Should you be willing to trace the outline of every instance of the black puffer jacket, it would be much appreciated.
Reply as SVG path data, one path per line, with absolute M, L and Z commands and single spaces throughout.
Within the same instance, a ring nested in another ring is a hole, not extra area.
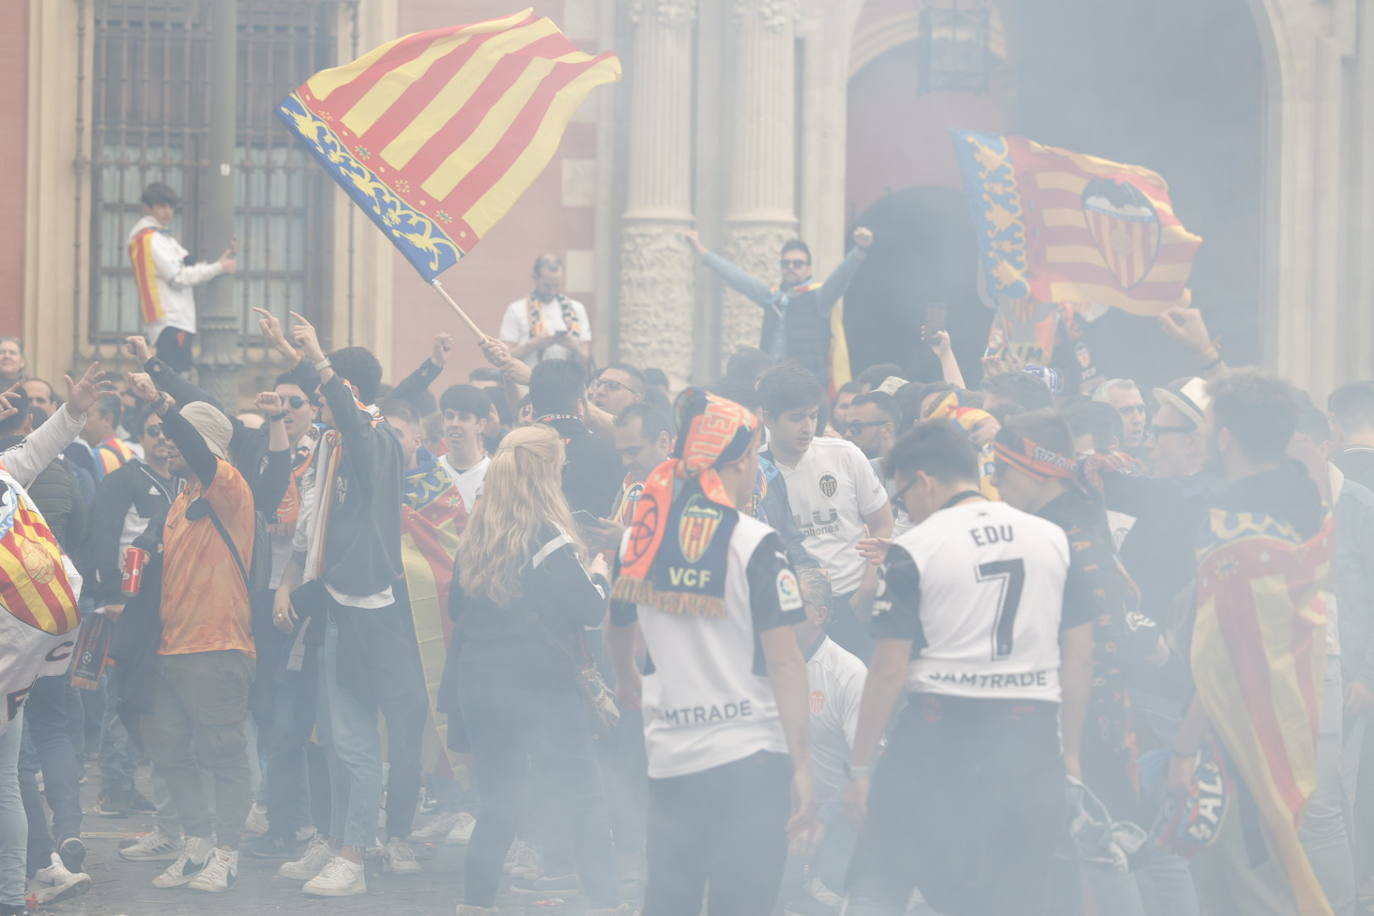
M 84 503 L 75 476 L 60 457 L 47 466 L 27 489 L 64 552 L 71 556 L 84 571 L 84 565 L 77 549 L 82 546 L 85 536 L 88 508 Z M 23 436 L 12 435 L 0 437 L 0 453 L 23 442 Z

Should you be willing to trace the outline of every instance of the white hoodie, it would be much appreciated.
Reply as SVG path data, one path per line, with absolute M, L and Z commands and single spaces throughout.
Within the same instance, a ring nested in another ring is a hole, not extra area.
M 196 333 L 196 315 L 193 287 L 220 275 L 222 270 L 217 260 L 189 265 L 184 263 L 189 252 L 153 217 L 145 214 L 133 227 L 129 236 L 130 258 L 136 257 L 132 242 L 147 228 L 156 230 L 149 234 L 158 300 L 164 312 L 162 320 L 145 326 L 145 335 L 150 344 L 155 345 L 159 334 L 168 326 L 191 333 Z M 139 267 L 135 264 L 136 276 Z

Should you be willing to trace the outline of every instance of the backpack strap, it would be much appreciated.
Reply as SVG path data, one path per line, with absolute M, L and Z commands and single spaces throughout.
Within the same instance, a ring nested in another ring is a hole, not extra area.
M 202 496 L 192 502 L 187 511 L 188 518 L 197 505 L 203 506 L 204 515 L 207 515 L 228 548 L 243 581 L 246 591 L 251 595 L 252 591 L 248 571 L 239 552 L 227 530 L 210 503 Z M 202 517 L 199 511 L 195 517 Z

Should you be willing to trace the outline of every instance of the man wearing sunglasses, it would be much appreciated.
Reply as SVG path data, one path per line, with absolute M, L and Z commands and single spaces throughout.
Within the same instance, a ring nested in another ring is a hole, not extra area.
M 646 383 L 642 372 L 637 368 L 621 363 L 607 365 L 589 386 L 589 394 L 592 404 L 608 413 L 613 417 L 617 417 L 632 405 L 643 400 L 646 387 Z
M 853 234 L 854 247 L 841 265 L 822 282 L 813 278 L 811 252 L 803 241 L 794 239 L 784 243 L 779 258 L 779 283 L 771 285 L 707 249 L 693 230 L 684 235 L 698 255 L 734 289 L 764 309 L 760 348 L 776 360 L 796 360 L 822 380 L 829 377 L 828 361 L 831 309 L 844 293 L 862 263 L 873 240 L 873 233 L 865 227 L 857 227 Z

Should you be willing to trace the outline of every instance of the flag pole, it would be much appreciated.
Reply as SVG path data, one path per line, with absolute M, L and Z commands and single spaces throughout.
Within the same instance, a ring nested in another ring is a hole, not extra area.
M 429 282 L 433 287 L 477 337 L 481 341 L 485 341 L 488 337 L 441 285 L 440 281 L 437 277 Z

